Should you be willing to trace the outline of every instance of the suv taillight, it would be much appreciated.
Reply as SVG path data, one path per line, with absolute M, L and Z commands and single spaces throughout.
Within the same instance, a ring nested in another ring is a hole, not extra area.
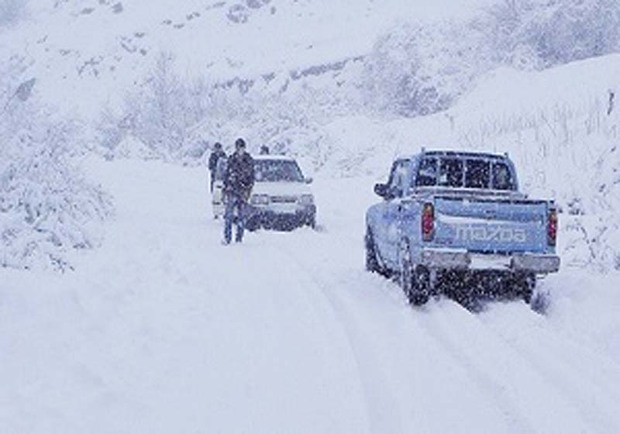
M 429 203 L 425 203 L 423 207 L 421 223 L 422 237 L 424 241 L 432 241 L 434 234 L 434 209 L 433 204 Z
M 557 229 L 558 223 L 557 210 L 551 209 L 548 214 L 547 231 L 547 238 L 549 246 L 555 246 L 557 238 Z

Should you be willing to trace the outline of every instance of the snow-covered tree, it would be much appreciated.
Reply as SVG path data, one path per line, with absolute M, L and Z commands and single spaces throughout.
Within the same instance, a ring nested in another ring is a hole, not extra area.
M 468 23 L 447 22 L 433 26 L 415 24 L 402 26 L 385 35 L 378 40 L 366 61 L 364 77 L 367 105 L 399 115 L 412 116 L 429 114 L 448 108 L 456 98 L 468 88 L 474 78 L 482 71 L 489 68 L 480 39 L 484 36 Z
M 183 135 L 181 122 L 184 102 L 180 80 L 173 68 L 174 64 L 174 57 L 168 53 L 162 53 L 157 59 L 156 63 L 142 88 L 136 96 L 131 96 L 128 100 L 129 111 L 134 114 L 134 133 L 152 148 L 163 155 L 170 156 L 177 153 L 183 144 Z
M 157 157 L 169 161 L 182 161 L 186 163 L 199 160 L 205 150 L 200 140 L 193 135 L 193 131 L 207 118 L 207 109 L 208 91 L 203 81 L 197 80 L 186 82 L 178 74 L 175 69 L 175 56 L 169 53 L 161 53 L 141 85 L 136 89 L 128 93 L 123 110 L 116 115 L 106 109 L 99 126 L 102 146 L 113 150 L 124 136 L 129 135 L 141 142 Z
M 543 68 L 615 52 L 620 49 L 620 2 L 613 0 L 504 0 L 486 9 L 485 17 L 480 21 L 488 36 L 488 40 L 499 63 L 519 65 L 524 53 L 535 63 L 525 62 Z

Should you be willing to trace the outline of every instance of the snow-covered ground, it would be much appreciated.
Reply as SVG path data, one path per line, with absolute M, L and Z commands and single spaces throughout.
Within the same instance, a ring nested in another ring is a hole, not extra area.
M 475 78 L 476 87 L 447 111 L 414 119 L 392 118 L 374 110 L 342 111 L 326 106 L 317 120 L 313 112 L 296 113 L 308 123 L 291 121 L 268 145 L 286 142 L 316 180 L 314 185 L 319 211 L 318 230 L 249 233 L 242 245 L 221 246 L 222 222 L 211 220 L 206 169 L 174 166 L 151 160 L 153 150 L 126 130 L 112 162 L 75 150 L 66 157 L 81 161 L 85 175 L 113 197 L 115 217 L 103 225 L 102 243 L 83 243 L 95 249 L 72 251 L 68 242 L 59 243 L 73 272 L 0 269 L 0 433 L 331 432 L 335 433 L 488 432 L 563 432 L 620 433 L 620 218 L 619 80 L 620 58 L 616 53 L 543 71 L 491 70 Z M 173 52 L 180 80 L 202 77 L 209 84 L 260 76 L 253 97 L 264 97 L 304 68 L 329 71 L 312 78 L 319 89 L 329 93 L 360 72 L 361 64 L 330 75 L 330 66 L 368 54 L 393 23 L 454 18 L 458 23 L 488 1 L 372 0 L 326 2 L 321 0 L 172 1 L 60 0 L 53 2 L 0 1 L 0 6 L 29 3 L 21 18 L 0 27 L 0 51 L 7 62 L 0 117 L 10 140 L 8 157 L 29 149 L 33 157 L 0 175 L 3 217 L 29 220 L 32 192 L 60 173 L 29 144 L 31 123 L 51 133 L 41 120 L 54 111 L 94 120 L 105 106 L 120 104 L 143 79 L 161 52 Z M 373 183 L 384 178 L 394 155 L 415 153 L 421 146 L 509 152 L 516 164 L 525 193 L 556 199 L 561 211 L 559 247 L 563 269 L 540 284 L 551 300 L 546 315 L 539 315 L 521 302 L 492 302 L 476 314 L 443 297 L 417 309 L 409 307 L 396 283 L 363 271 L 364 211 L 379 198 L 372 194 Z M 280 127 L 267 109 L 258 123 L 228 119 L 224 109 L 221 121 L 205 111 L 194 127 L 201 137 L 230 144 L 241 134 L 255 151 L 261 143 L 259 129 Z M 288 99 L 321 97 L 302 81 L 288 96 L 269 101 L 285 113 L 289 110 Z M 54 184 L 60 203 L 72 210 L 81 196 Z M 14 121 L 21 105 L 32 104 L 20 129 Z M 66 215 L 60 212 L 52 234 L 67 228 Z M 36 77 L 33 97 L 17 87 Z M 18 178 L 41 163 L 43 176 Z M 83 139 L 72 140 L 98 147 L 87 127 Z M 52 148 L 50 134 L 41 137 L 41 149 Z M 56 209 L 42 193 L 43 210 Z M 0 242 L 12 242 L 3 225 Z M 23 194 L 8 181 L 28 187 Z M 53 104 L 55 109 L 40 108 L 39 101 Z
M 521 302 L 493 303 L 476 315 L 447 299 L 434 300 L 420 310 L 409 307 L 396 284 L 363 271 L 363 211 L 377 198 L 372 195 L 373 175 L 338 179 L 319 177 L 314 185 L 319 211 L 319 231 L 303 229 L 288 233 L 262 231 L 248 234 L 242 245 L 221 246 L 221 222 L 211 220 L 204 168 L 187 169 L 155 162 L 110 161 L 86 160 L 88 172 L 116 197 L 117 213 L 101 249 L 75 257 L 76 272 L 61 275 L 0 270 L 0 431 L 10 433 L 331 432 L 335 433 L 488 432 L 571 432 L 614 433 L 620 431 L 620 334 L 618 274 L 594 275 L 583 269 L 567 268 L 543 282 L 553 302 L 546 316 L 538 315 Z

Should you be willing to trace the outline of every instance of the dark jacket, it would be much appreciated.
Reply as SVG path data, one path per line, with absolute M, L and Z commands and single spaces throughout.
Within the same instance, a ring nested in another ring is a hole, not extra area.
M 224 193 L 237 196 L 247 200 L 249 197 L 254 184 L 254 161 L 248 152 L 242 154 L 234 153 L 228 158 L 224 182 Z
M 218 160 L 221 158 L 226 156 L 225 152 L 222 150 L 216 150 L 211 153 L 209 158 L 208 169 L 212 172 L 216 171 Z

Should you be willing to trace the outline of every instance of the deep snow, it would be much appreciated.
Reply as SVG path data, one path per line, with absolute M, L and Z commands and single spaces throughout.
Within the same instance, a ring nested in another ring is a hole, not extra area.
M 319 229 L 248 234 L 243 245 L 221 246 L 221 223 L 211 219 L 205 169 L 176 167 L 155 162 L 85 160 L 85 172 L 113 195 L 117 209 L 100 249 L 71 253 L 75 273 L 0 271 L 0 433 L 155 432 L 517 432 L 620 432 L 620 340 L 618 259 L 620 192 L 617 134 L 620 112 L 609 107 L 610 94 L 616 94 L 620 58 L 616 54 L 542 72 L 495 71 L 480 79 L 478 88 L 449 111 L 412 120 L 357 117 L 338 118 L 309 132 L 286 131 L 293 141 L 316 144 L 320 158 L 300 152 L 300 157 L 315 165 L 315 189 L 319 211 Z M 483 2 L 418 1 L 416 5 L 436 4 L 424 18 L 410 2 L 340 2 L 263 0 L 240 25 L 227 16 L 234 2 L 186 2 L 182 11 L 174 0 L 125 2 L 121 13 L 107 0 L 86 0 L 77 2 L 31 2 L 30 15 L 16 26 L 0 29 L 0 52 L 24 55 L 37 81 L 36 93 L 65 111 L 95 116 L 106 103 L 114 103 L 147 70 L 156 54 L 170 48 L 178 54 L 183 75 L 199 70 L 211 80 L 303 67 L 368 52 L 377 35 L 399 20 L 462 16 Z M 373 183 L 386 175 L 393 155 L 414 152 L 421 146 L 511 151 L 527 193 L 555 197 L 563 209 L 560 219 L 561 272 L 542 281 L 542 289 L 550 293 L 551 306 L 543 317 L 520 302 L 494 302 L 475 315 L 444 297 L 416 310 L 409 307 L 396 284 L 363 271 L 363 215 L 368 205 L 379 199 L 372 194 Z M 144 153 L 144 145 L 128 137 L 118 155 Z M 252 142 L 254 124 L 241 132 L 232 124 L 227 144 L 241 133 Z
M 620 299 L 617 295 L 618 273 L 593 276 L 585 270 L 566 268 L 545 280 L 542 287 L 550 292 L 552 304 L 546 316 L 538 315 L 521 302 L 493 303 L 477 315 L 446 299 L 433 300 L 422 309 L 411 309 L 396 284 L 363 271 L 363 210 L 376 199 L 371 192 L 374 178 L 318 179 L 314 185 L 319 209 L 319 231 L 303 229 L 288 233 L 266 232 L 249 233 L 242 245 L 220 246 L 221 223 L 211 219 L 204 168 L 189 169 L 153 162 L 86 160 L 88 171 L 116 196 L 117 214 L 102 248 L 74 259 L 77 272 L 60 275 L 1 270 L 0 325 L 0 424 L 3 432 L 51 433 L 106 432 L 354 432 L 582 432 L 615 433 L 620 429 L 617 407 L 620 397 Z

